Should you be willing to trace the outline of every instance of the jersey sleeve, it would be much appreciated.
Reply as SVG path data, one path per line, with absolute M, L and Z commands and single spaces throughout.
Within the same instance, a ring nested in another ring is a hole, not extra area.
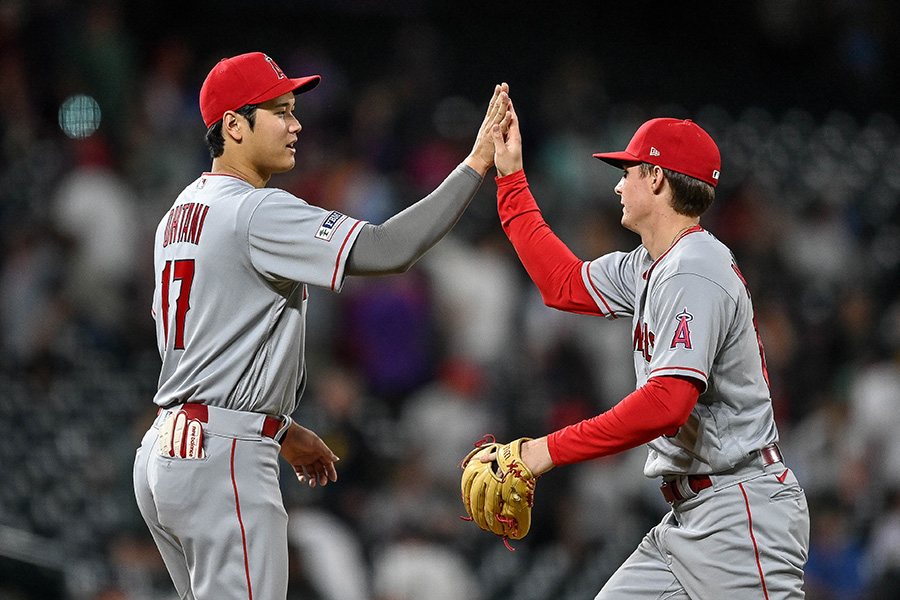
M 582 265 L 581 276 L 585 287 L 593 300 L 597 305 L 602 315 L 610 319 L 633 315 L 636 301 L 637 277 L 640 277 L 641 254 L 642 248 L 629 252 L 612 252 Z
M 706 386 L 717 350 L 724 343 L 729 325 L 735 312 L 735 303 L 723 288 L 706 278 L 696 274 L 678 273 L 661 282 L 651 296 L 651 309 L 656 325 L 656 341 L 653 355 L 650 362 L 650 377 L 665 376 L 691 377 L 700 381 Z
M 331 211 L 311 205 L 285 191 L 275 190 L 261 201 L 254 210 L 250 221 L 248 235 L 252 265 L 267 279 L 301 282 L 339 292 L 344 282 L 344 272 L 348 254 L 364 222 L 335 211 Z
M 700 394 L 699 383 L 692 379 L 683 379 L 679 377 L 661 377 L 651 380 L 627 396 L 616 405 L 604 413 L 548 434 L 548 449 L 555 466 L 580 462 L 618 453 L 651 441 L 662 435 L 672 435 L 688 418 Z

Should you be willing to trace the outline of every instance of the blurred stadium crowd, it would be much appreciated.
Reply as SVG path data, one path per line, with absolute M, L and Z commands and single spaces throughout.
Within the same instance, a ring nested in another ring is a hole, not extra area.
M 411 14 L 390 14 L 377 52 L 353 46 L 356 30 L 323 31 L 313 44 L 253 29 L 241 42 L 156 28 L 166 17 L 117 3 L 0 2 L 0 500 L 0 600 L 169 600 L 175 593 L 133 501 L 131 471 L 134 449 L 155 412 L 152 402 L 159 364 L 150 314 L 153 229 L 180 190 L 209 166 L 196 97 L 203 76 L 220 56 L 252 50 L 268 51 L 289 74 L 320 73 L 324 85 L 297 100 L 302 125 L 296 169 L 270 182 L 314 203 L 378 223 L 431 190 L 467 154 L 497 74 L 461 57 L 449 27 L 425 26 Z M 538 484 L 533 529 L 511 554 L 498 539 L 461 520 L 457 463 L 481 436 L 538 436 L 606 409 L 633 389 L 629 323 L 561 313 L 545 308 L 498 225 L 490 176 L 455 230 L 405 275 L 348 281 L 341 295 L 313 289 L 308 334 L 310 387 L 295 418 L 321 435 L 340 457 L 338 483 L 310 491 L 287 473 L 282 490 L 291 514 L 292 598 L 346 600 L 590 598 L 667 508 L 654 482 L 641 476 L 644 450 L 551 471 Z M 894 598 L 900 578 L 900 192 L 900 124 L 897 113 L 877 105 L 892 84 L 877 69 L 893 57 L 878 44 L 885 27 L 875 2 L 863 2 L 869 19 L 836 39 L 832 74 L 848 78 L 860 101 L 847 106 L 742 104 L 738 102 L 683 100 L 645 89 L 637 101 L 622 94 L 603 63 L 618 57 L 561 51 L 542 62 L 516 65 L 510 81 L 525 138 L 526 168 L 535 195 L 553 229 L 584 259 L 636 246 L 638 239 L 620 227 L 615 173 L 590 158 L 593 151 L 623 147 L 638 124 L 653 116 L 693 117 L 718 141 L 724 162 L 716 203 L 701 223 L 732 248 L 752 290 L 765 349 L 784 454 L 806 489 L 812 509 L 812 544 L 807 574 L 808 599 Z M 99 131 L 83 139 L 65 137 L 57 119 L 59 105 L 75 93 L 95 97 L 102 114 Z M 768 11 L 770 56 L 792 47 L 786 39 L 806 31 L 789 19 L 810 6 L 803 2 L 757 2 Z M 273 6 L 231 0 L 216 8 L 241 15 Z M 372 10 L 373 2 L 335 2 L 336 13 Z M 843 19 L 842 2 L 829 2 L 831 22 Z

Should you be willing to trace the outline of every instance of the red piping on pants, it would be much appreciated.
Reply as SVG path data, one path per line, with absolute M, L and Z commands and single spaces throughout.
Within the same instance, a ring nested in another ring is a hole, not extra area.
M 770 599 L 769 598 L 762 568 L 757 543 L 753 531 L 752 522 L 752 518 L 750 510 L 749 501 L 745 490 L 743 484 L 738 484 L 744 497 L 748 518 L 749 532 L 753 544 L 757 566 L 759 571 L 763 592 L 766 600 Z
M 244 557 L 245 571 L 248 589 L 248 599 L 253 600 L 250 576 L 246 536 L 244 526 L 242 520 L 239 502 L 237 486 L 234 467 L 234 460 L 236 444 L 237 440 L 235 439 L 232 444 L 231 461 L 231 476 L 234 492 L 236 511 L 241 531 L 242 543 Z

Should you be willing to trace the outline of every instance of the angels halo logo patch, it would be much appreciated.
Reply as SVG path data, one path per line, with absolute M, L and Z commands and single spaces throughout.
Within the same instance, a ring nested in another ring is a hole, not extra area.
M 684 309 L 675 317 L 679 323 L 671 343 L 670 348 L 673 349 L 679 344 L 683 344 L 686 350 L 692 348 L 690 335 L 690 331 L 688 323 L 693 320 L 693 316 Z

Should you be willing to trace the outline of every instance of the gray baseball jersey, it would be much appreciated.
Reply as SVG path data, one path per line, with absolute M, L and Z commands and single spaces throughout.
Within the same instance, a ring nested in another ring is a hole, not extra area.
M 155 404 L 166 407 L 189 401 L 235 410 L 281 415 L 293 413 L 305 385 L 304 339 L 308 284 L 338 291 L 342 286 L 347 256 L 364 223 L 335 211 L 313 206 L 280 189 L 258 189 L 240 179 L 226 175 L 204 174 L 181 193 L 156 230 L 154 263 L 156 283 L 153 299 L 153 313 L 162 365 Z
M 138 505 L 181 598 L 284 600 L 289 585 L 287 519 L 279 484 L 279 433 L 286 425 L 273 415 L 288 415 L 296 408 L 305 384 L 304 339 L 308 284 L 339 291 L 346 274 L 373 274 L 397 272 L 417 259 L 452 227 L 480 186 L 481 176 L 463 163 L 435 191 L 378 226 L 313 206 L 279 189 L 257 189 L 242 180 L 225 175 L 205 174 L 185 189 L 157 228 L 154 259 L 156 282 L 153 303 L 162 368 L 156 402 L 163 409 L 145 435 L 135 460 L 134 487 Z
M 673 245 L 655 262 L 642 245 L 630 253 L 616 252 L 583 264 L 582 279 L 603 314 L 609 318 L 632 316 L 634 361 L 637 387 L 644 384 L 655 375 L 691 376 L 707 386 L 685 425 L 673 436 L 663 436 L 651 441 L 644 471 L 649 478 L 669 474 L 700 474 L 724 472 L 748 457 L 750 453 L 778 440 L 770 397 L 763 351 L 756 327 L 749 291 L 729 249 L 698 224 L 682 233 Z

